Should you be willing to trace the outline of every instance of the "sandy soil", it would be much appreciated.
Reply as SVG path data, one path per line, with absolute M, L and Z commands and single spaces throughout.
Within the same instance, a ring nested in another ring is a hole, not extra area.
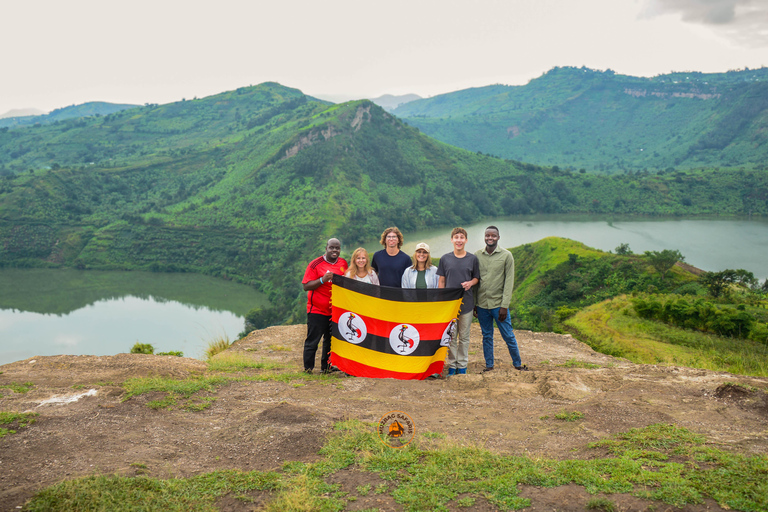
M 0 366 L 0 385 L 30 382 L 35 386 L 24 394 L 0 387 L 0 411 L 40 413 L 36 423 L 0 440 L 0 510 L 17 510 L 36 490 L 61 480 L 95 473 L 146 474 L 156 477 L 187 476 L 219 469 L 263 470 L 279 468 L 285 460 L 313 461 L 335 421 L 350 418 L 375 423 L 388 411 L 401 410 L 413 417 L 417 432 L 443 432 L 449 440 L 478 444 L 494 452 L 552 458 L 589 457 L 586 444 L 621 432 L 659 422 L 675 423 L 743 453 L 768 453 L 768 393 L 728 385 L 733 382 L 768 390 L 768 380 L 688 368 L 634 364 L 598 353 L 569 335 L 517 331 L 523 360 L 532 371 L 515 372 L 504 344 L 497 342 L 495 371 L 485 374 L 478 325 L 473 325 L 469 375 L 437 380 L 406 381 L 345 378 L 311 381 L 303 386 L 273 381 L 232 383 L 217 389 L 212 407 L 199 412 L 148 408 L 147 402 L 161 398 L 163 393 L 151 393 L 127 399 L 120 385 L 128 377 L 157 375 L 181 378 L 206 372 L 206 364 L 195 359 L 144 355 L 38 357 Z M 285 363 L 293 371 L 300 369 L 305 327 L 298 324 L 255 331 L 230 348 L 263 360 Z M 534 510 L 582 510 L 590 496 L 579 486 L 551 489 L 523 488 L 522 495 L 532 498 Z M 358 485 L 381 483 L 378 476 L 350 469 L 336 473 L 331 480 L 342 484 L 342 490 L 353 492 Z M 388 495 L 370 495 L 352 503 L 350 510 L 378 507 L 383 510 L 402 510 Z M 650 503 L 630 496 L 610 496 L 621 510 L 645 510 Z M 269 496 L 257 497 L 250 505 L 228 497 L 219 504 L 222 510 L 253 510 Z M 562 410 L 583 412 L 584 420 L 570 423 L 550 420 Z M 570 359 L 595 364 L 601 367 L 588 369 L 560 366 Z M 684 510 L 721 510 L 713 501 Z M 479 499 L 471 510 L 495 510 L 490 504 Z M 656 510 L 672 509 L 656 502 Z

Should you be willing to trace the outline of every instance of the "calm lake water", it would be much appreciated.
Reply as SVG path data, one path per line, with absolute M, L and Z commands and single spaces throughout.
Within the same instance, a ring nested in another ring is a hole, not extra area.
M 206 276 L 191 274 L 173 274 L 29 269 L 8 269 L 0 271 L 0 365 L 38 355 L 78 354 L 107 355 L 128 352 L 136 342 L 153 344 L 157 352 L 182 351 L 187 357 L 202 357 L 209 340 L 224 334 L 233 340 L 242 331 L 245 314 L 253 307 L 267 305 L 266 297 L 250 287 Z M 690 264 L 711 271 L 733 268 L 746 268 L 762 280 L 768 278 L 768 220 L 670 219 L 639 220 L 588 216 L 536 216 L 492 219 L 466 226 L 469 236 L 468 250 L 473 252 L 484 245 L 483 236 L 485 227 L 492 224 L 500 228 L 502 247 L 513 247 L 551 236 L 570 238 L 606 252 L 623 243 L 628 243 L 635 254 L 650 250 L 679 249 Z M 429 242 L 433 257 L 452 251 L 449 228 L 405 234 L 405 251 L 410 255 L 419 241 Z M 373 240 L 366 248 L 376 250 L 382 248 Z M 344 247 L 345 254 L 349 255 L 355 247 Z
M 762 280 L 768 278 L 768 219 L 653 219 L 645 220 L 610 218 L 591 216 L 573 216 L 567 217 L 550 215 L 525 217 L 491 219 L 463 227 L 467 230 L 469 241 L 466 249 L 473 252 L 485 246 L 483 237 L 486 226 L 493 225 L 499 227 L 502 247 L 509 248 L 537 241 L 545 237 L 554 236 L 580 241 L 588 246 L 606 251 L 613 250 L 622 243 L 628 243 L 634 253 L 667 249 L 680 250 L 688 263 L 707 271 L 718 271 L 728 268 L 749 270 Z M 443 229 L 406 233 L 403 250 L 410 255 L 419 241 L 429 243 L 432 257 L 438 257 L 452 250 L 450 239 L 451 227 Z M 366 247 L 370 250 L 377 250 L 382 247 L 374 243 Z
M 251 308 L 267 304 L 266 297 L 251 287 L 197 274 L 169 274 L 138 272 L 109 272 L 41 269 L 5 269 L 0 272 L 0 365 L 36 356 L 68 354 L 109 355 L 128 352 L 136 342 L 153 344 L 156 352 L 181 351 L 188 357 L 202 357 L 209 341 L 218 336 L 227 336 L 233 341 L 243 329 L 245 315 Z

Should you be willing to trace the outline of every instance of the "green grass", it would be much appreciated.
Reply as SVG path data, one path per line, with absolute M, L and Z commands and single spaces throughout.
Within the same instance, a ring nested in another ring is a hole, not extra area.
M 15 429 L 2 427 L 4 426 L 12 426 L 15 428 L 24 428 L 34 423 L 39 415 L 36 413 L 22 413 L 0 412 L 0 438 L 16 433 Z
M 225 351 L 230 347 L 232 343 L 229 338 L 227 334 L 223 334 L 214 337 L 213 339 L 209 341 L 207 347 L 205 351 L 206 355 L 209 360 L 218 354 Z
M 697 331 L 684 329 L 663 323 L 640 318 L 635 314 L 630 299 L 624 295 L 587 307 L 563 323 L 576 332 L 580 339 L 596 350 L 611 355 L 628 359 L 634 363 L 657 364 L 671 364 L 755 376 L 768 376 L 768 346 L 748 340 L 727 338 Z
M 4 385 L 0 385 L 0 389 L 9 389 L 17 393 L 22 393 L 22 394 L 27 392 L 34 387 L 34 383 L 30 382 L 22 383 L 18 383 L 13 382 Z
M 566 411 L 562 411 L 555 414 L 553 418 L 563 421 L 569 422 L 573 422 L 584 418 L 584 413 L 577 411 L 568 412 Z
M 181 351 L 170 351 L 166 352 L 159 352 L 154 355 L 163 356 L 167 355 L 168 356 L 183 357 L 183 352 Z
M 616 505 L 610 500 L 601 496 L 596 498 L 591 498 L 587 503 L 585 507 L 588 510 L 595 510 L 607 512 L 615 512 L 617 509 Z
M 594 369 L 599 368 L 602 366 L 595 364 L 577 360 L 575 359 L 570 359 L 561 365 L 557 365 L 562 367 L 571 368 L 575 368 Z
M 283 368 L 281 364 L 260 360 L 256 360 L 246 354 L 233 351 L 223 351 L 209 358 L 208 365 L 210 371 L 229 372 L 234 372 L 249 369 L 267 369 L 269 370 Z
M 30 511 L 99 510 L 215 510 L 216 499 L 227 494 L 247 501 L 251 492 L 268 492 L 270 496 L 266 511 L 344 510 L 348 504 L 370 494 L 388 494 L 407 511 L 430 511 L 469 507 L 482 498 L 501 510 L 512 510 L 537 505 L 519 495 L 520 486 L 556 487 L 575 483 L 596 496 L 587 502 L 586 507 L 593 510 L 613 510 L 610 494 L 625 493 L 678 507 L 702 503 L 705 498 L 715 499 L 723 508 L 748 511 L 768 510 L 768 457 L 764 455 L 742 455 L 715 447 L 703 437 L 678 426 L 658 424 L 620 434 L 589 445 L 588 459 L 552 460 L 494 454 L 478 446 L 456 444 L 447 440 L 423 446 L 416 440 L 404 449 L 393 450 L 379 441 L 374 425 L 351 420 L 338 423 L 320 453 L 322 458 L 312 463 L 286 462 L 280 472 L 218 471 L 185 479 L 156 479 L 141 475 L 133 478 L 99 475 L 61 482 L 36 494 L 26 506 Z M 338 484 L 328 484 L 326 479 L 341 469 L 372 472 L 387 482 L 373 487 L 369 484 L 357 487 L 353 492 L 343 492 Z
M 193 376 L 185 379 L 177 379 L 157 376 L 129 378 L 121 384 L 126 393 L 122 401 L 128 400 L 135 396 L 154 392 L 165 393 L 164 397 L 147 402 L 147 406 L 154 409 L 179 408 L 193 412 L 203 410 L 211 406 L 216 397 L 209 396 L 221 386 L 236 382 L 252 381 L 257 382 L 270 381 L 283 382 L 297 387 L 309 382 L 318 382 L 322 384 L 338 384 L 338 377 L 331 375 L 310 375 L 303 372 L 275 372 L 270 370 L 281 369 L 282 365 L 270 362 L 257 361 L 245 354 L 227 351 L 218 354 L 209 361 L 210 374 Z M 267 370 L 260 373 L 244 373 L 245 370 Z

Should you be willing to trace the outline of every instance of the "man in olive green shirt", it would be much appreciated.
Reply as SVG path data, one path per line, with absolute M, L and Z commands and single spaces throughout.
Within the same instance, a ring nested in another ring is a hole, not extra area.
M 474 254 L 478 258 L 480 271 L 480 283 L 475 289 L 475 315 L 478 319 L 481 328 L 483 339 L 483 349 L 486 365 L 484 372 L 490 371 L 494 369 L 493 323 L 496 322 L 502 337 L 506 343 L 514 366 L 516 370 L 527 371 L 528 367 L 522 364 L 521 359 L 508 310 L 514 283 L 514 258 L 510 252 L 498 246 L 500 235 L 497 227 L 489 226 L 485 231 L 484 239 L 487 246 Z

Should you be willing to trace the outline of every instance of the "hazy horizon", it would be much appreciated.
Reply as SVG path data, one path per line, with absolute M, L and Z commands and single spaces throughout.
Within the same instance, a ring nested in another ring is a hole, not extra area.
M 646 77 L 677 71 L 721 72 L 768 65 L 768 4 L 763 0 L 546 0 L 533 3 L 508 0 L 481 0 L 471 3 L 455 0 L 394 1 L 362 4 L 348 0 L 334 0 L 320 4 L 306 0 L 278 3 L 223 0 L 215 4 L 203 0 L 155 2 L 138 0 L 129 7 L 93 0 L 43 1 L 31 3 L 14 2 L 4 8 L 6 23 L 0 39 L 6 51 L 3 66 L 5 79 L 0 84 L 0 114 L 14 109 L 35 108 L 46 111 L 92 101 L 135 104 L 165 103 L 214 94 L 271 80 L 316 97 L 376 98 L 385 94 L 431 96 L 458 90 L 494 84 L 521 85 L 556 66 L 580 66 Z

